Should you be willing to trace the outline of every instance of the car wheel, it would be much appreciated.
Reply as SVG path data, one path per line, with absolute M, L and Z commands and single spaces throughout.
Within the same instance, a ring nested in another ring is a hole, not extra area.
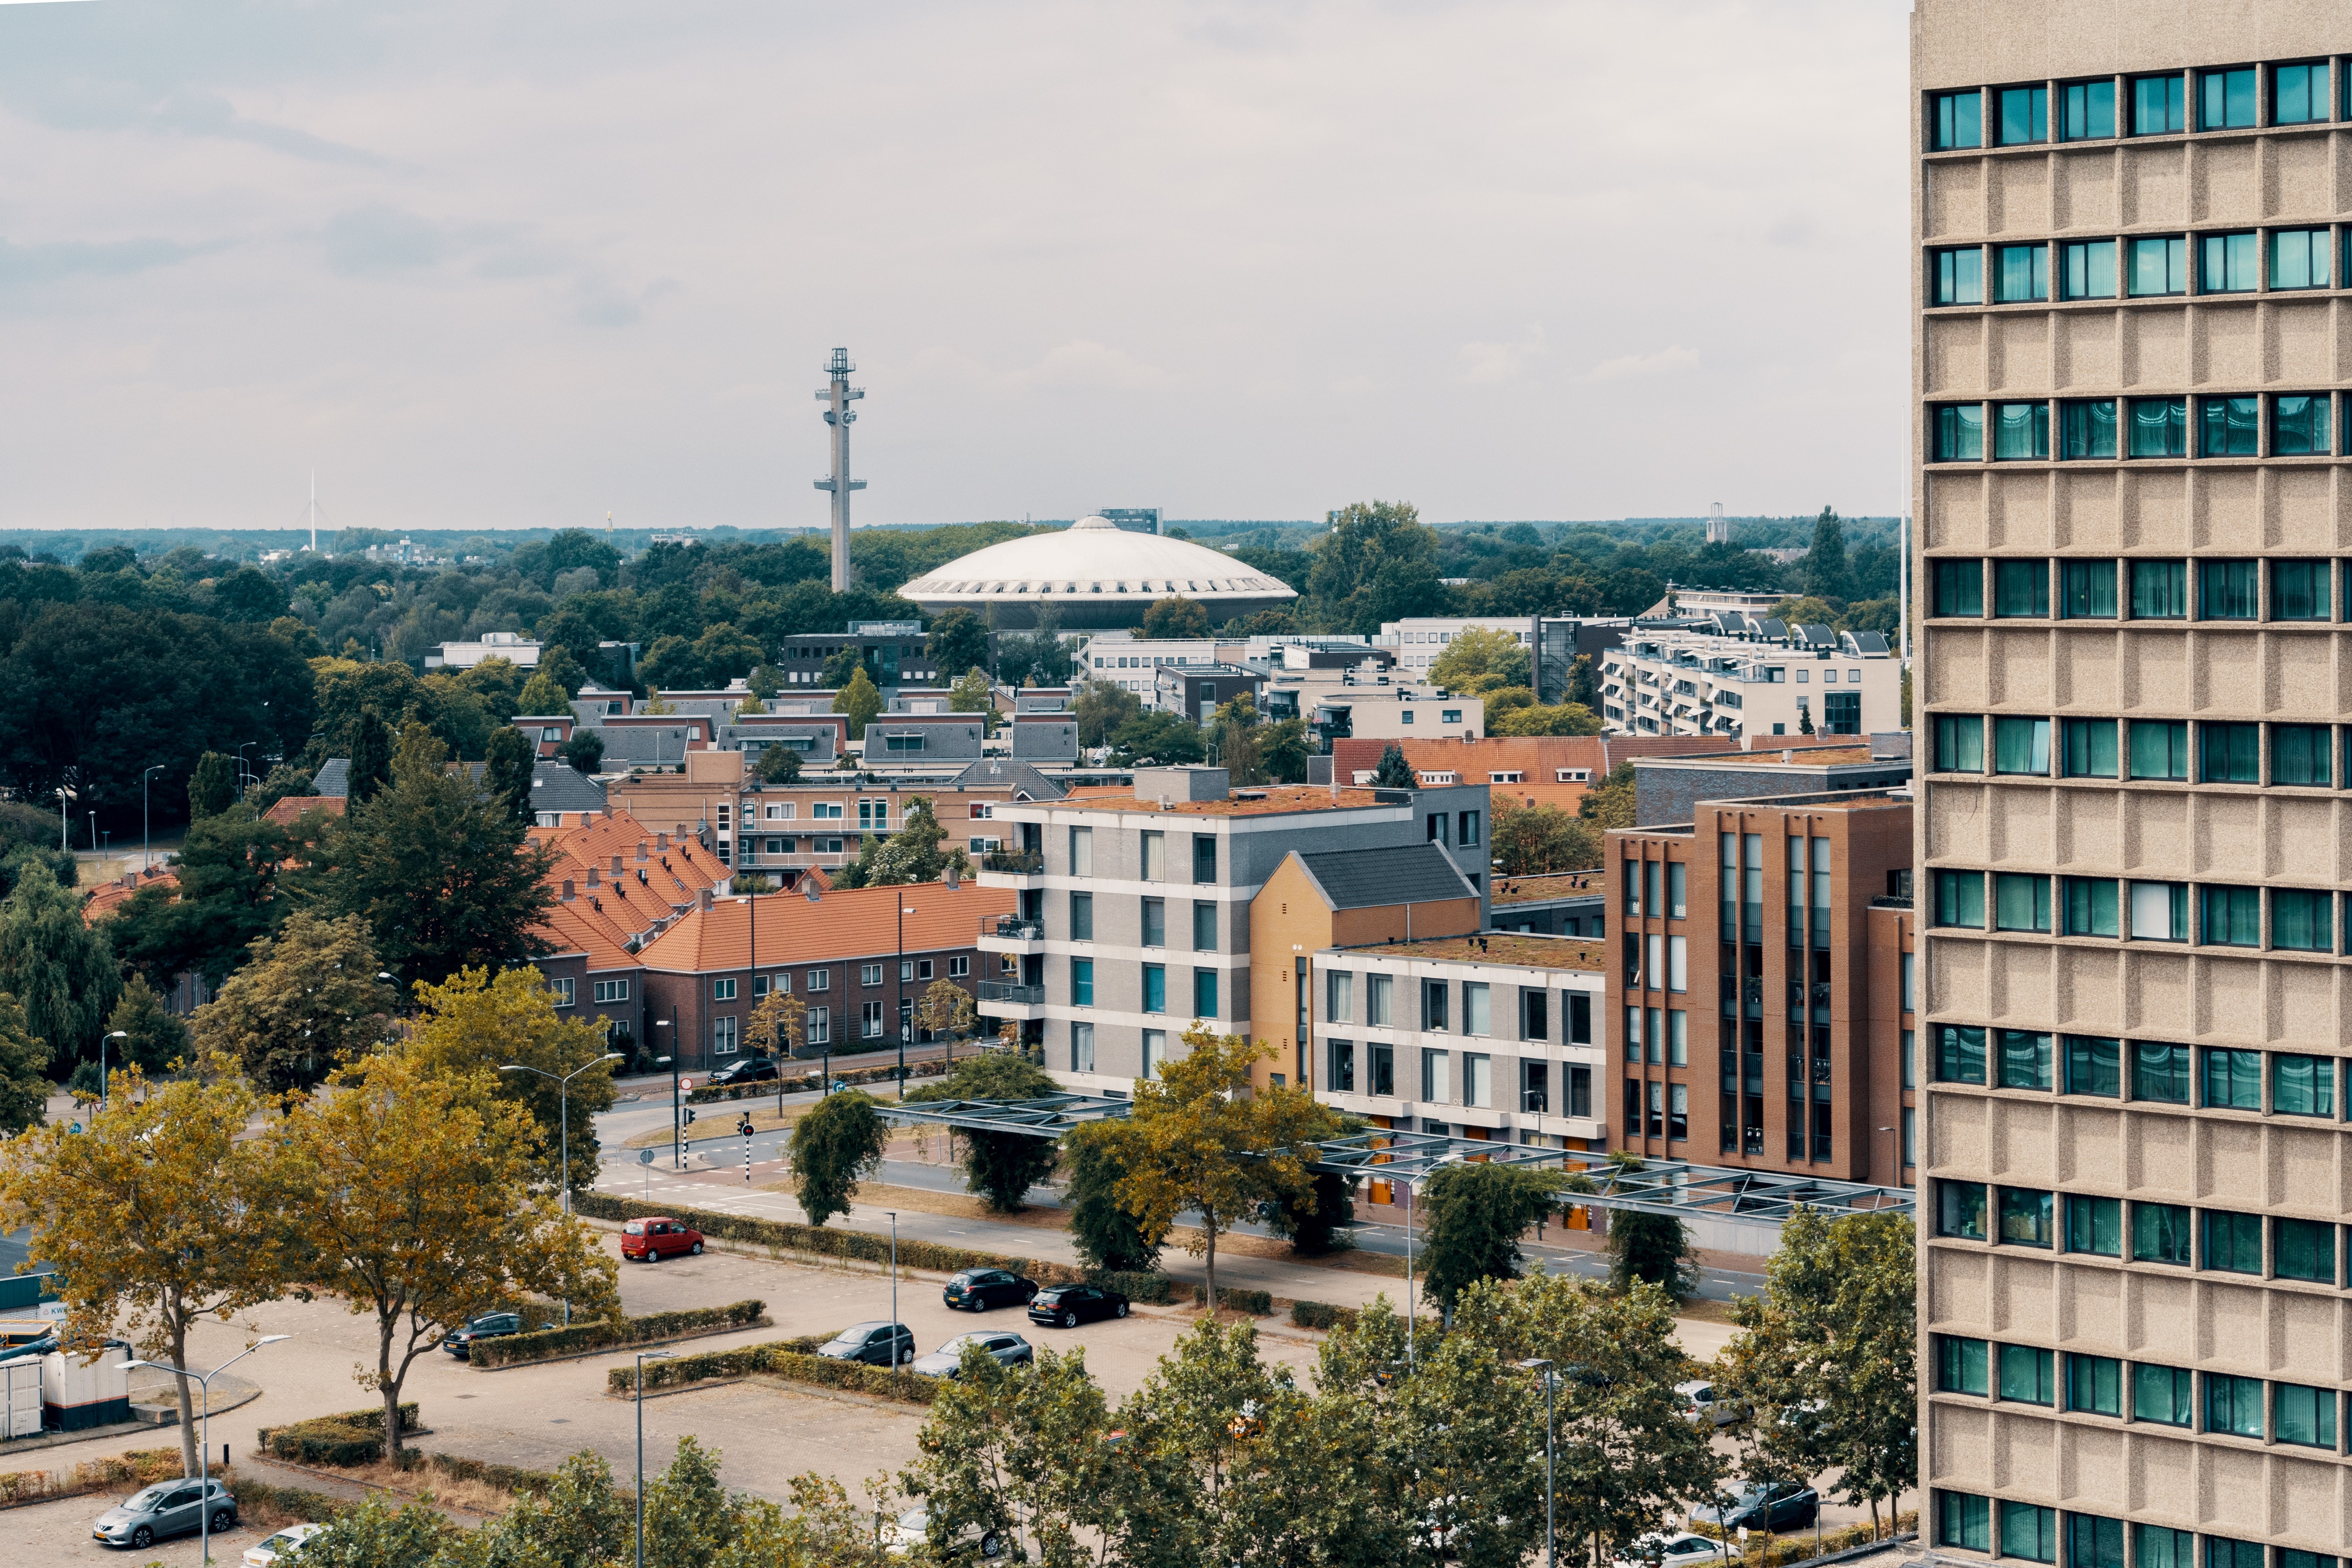
M 1002 1541 L 998 1534 L 992 1531 L 984 1534 L 979 1544 L 981 1555 L 989 1558 L 993 1558 L 1001 1555 L 1003 1548 Z
M 153 1531 L 149 1527 L 142 1525 L 134 1530 L 130 1539 L 130 1543 L 135 1550 L 143 1550 L 152 1545 L 154 1539 Z
M 1064 1311 L 1060 1320 L 1061 1326 L 1066 1329 L 1073 1329 L 1078 1325 L 1078 1316 L 1074 1310 Z
M 1125 1301 L 1120 1301 L 1114 1307 L 1114 1315 L 1118 1318 L 1124 1318 L 1129 1315 L 1129 1303 Z
M 212 1519 L 210 1528 L 212 1533 L 215 1534 L 226 1533 L 236 1525 L 236 1516 L 233 1510 L 226 1509 L 222 1509 L 215 1511 Z
M 704 1243 L 698 1241 L 691 1245 L 689 1251 L 695 1255 L 701 1255 L 704 1250 Z
M 913 1351 L 910 1346 L 901 1348 L 898 1353 L 898 1364 L 904 1365 L 910 1363 L 915 1359 Z

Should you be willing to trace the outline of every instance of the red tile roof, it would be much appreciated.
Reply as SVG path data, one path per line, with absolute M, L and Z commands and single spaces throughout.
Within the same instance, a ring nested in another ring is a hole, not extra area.
M 264 815 L 267 821 L 281 826 L 292 826 L 305 814 L 313 810 L 322 810 L 333 815 L 344 815 L 348 805 L 347 796 L 313 795 L 289 796 L 280 797 Z
M 982 916 L 1012 913 L 1016 909 L 1016 894 L 967 881 L 952 891 L 942 883 L 832 890 L 813 903 L 801 891 L 757 896 L 758 963 L 751 963 L 752 897 L 720 899 L 709 910 L 692 910 L 640 952 L 639 960 L 649 971 L 706 973 L 872 956 L 897 951 L 900 943 L 898 910 L 904 907 L 904 951 L 932 952 L 973 947 Z
M 141 877 L 137 874 L 108 882 L 93 889 L 83 905 L 82 913 L 85 922 L 92 924 L 111 913 L 142 889 L 152 886 L 177 887 L 176 873 L 166 868 L 155 867 Z
M 559 902 L 551 907 L 540 929 L 557 953 L 583 953 L 591 972 L 639 967 L 640 960 L 625 947 L 626 942 L 638 933 L 624 929 L 608 910 L 600 910 L 587 896 L 576 896 L 572 902 Z

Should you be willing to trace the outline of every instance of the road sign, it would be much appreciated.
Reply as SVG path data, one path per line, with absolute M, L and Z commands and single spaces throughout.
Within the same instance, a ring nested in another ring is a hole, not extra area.
M 651 1148 L 640 1149 L 638 1156 L 638 1163 L 642 1165 L 650 1165 L 654 1161 L 654 1152 Z
M 681 1090 L 691 1091 L 693 1088 L 691 1078 L 680 1079 Z

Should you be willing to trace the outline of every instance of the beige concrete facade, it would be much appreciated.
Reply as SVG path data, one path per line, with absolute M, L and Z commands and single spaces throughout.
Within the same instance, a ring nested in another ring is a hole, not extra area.
M 1921 610 L 1917 939 L 1924 951 L 1921 1339 L 1923 1537 L 1940 1554 L 2113 1568 L 2330 1568 L 2352 1549 L 2352 1475 L 2343 1450 L 2352 1349 L 2342 1229 L 2352 1217 L 2352 1149 L 2342 1117 L 2351 976 L 2344 954 L 2346 682 L 2352 670 L 2341 557 L 2352 554 L 2352 479 L 2346 472 L 2352 299 L 2344 289 L 2352 174 L 2347 83 L 2352 7 L 2300 0 L 1919 0 L 1913 16 L 1916 559 Z

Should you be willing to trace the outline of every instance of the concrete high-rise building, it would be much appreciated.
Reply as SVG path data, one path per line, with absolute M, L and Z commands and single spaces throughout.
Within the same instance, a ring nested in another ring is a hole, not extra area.
M 1940 1554 L 2119 1568 L 2330 1568 L 2352 1548 L 2343 1392 L 2352 1382 L 2343 1241 L 2352 1203 L 2342 1111 L 2352 971 L 2342 942 L 2344 674 L 2352 647 L 2336 560 L 2352 540 L 2340 392 L 2351 382 L 2344 246 L 2352 190 L 2346 91 L 2352 11 L 2304 0 L 1917 0 L 1913 25 L 1916 494 L 1924 644 L 1918 682 L 1924 1117 L 1921 1267 L 1923 1538 Z

